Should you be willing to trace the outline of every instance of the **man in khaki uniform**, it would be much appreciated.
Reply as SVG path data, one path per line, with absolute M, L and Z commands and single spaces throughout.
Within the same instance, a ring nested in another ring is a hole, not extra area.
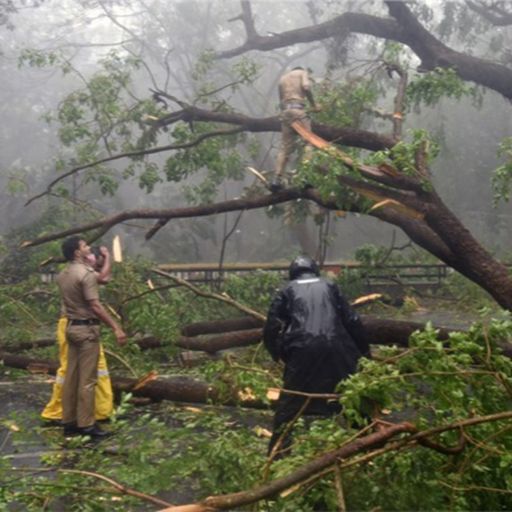
M 95 424 L 95 390 L 99 352 L 100 320 L 112 328 L 119 345 L 125 345 L 126 335 L 119 325 L 114 321 L 99 301 L 97 278 L 88 261 L 91 250 L 85 241 L 79 237 L 74 236 L 65 240 L 62 245 L 62 251 L 65 258 L 69 263 L 56 279 L 61 293 L 63 310 L 68 320 L 66 334 L 69 346 L 68 351 L 68 365 L 63 387 L 62 405 L 63 411 L 64 435 L 79 434 L 100 437 L 108 435 Z
M 309 103 L 314 111 L 320 110 L 315 103 L 311 90 L 311 83 L 309 75 L 309 71 L 301 67 L 296 67 L 282 76 L 279 81 L 279 94 L 281 113 L 281 144 L 277 158 L 275 176 L 271 186 L 272 191 L 279 191 L 282 187 L 282 175 L 285 170 L 287 162 L 295 148 L 297 140 L 297 134 L 291 126 L 291 122 L 300 121 L 303 126 L 311 131 L 311 122 L 305 110 L 306 99 Z M 311 155 L 312 147 L 307 143 L 304 152 L 305 159 L 309 159 Z

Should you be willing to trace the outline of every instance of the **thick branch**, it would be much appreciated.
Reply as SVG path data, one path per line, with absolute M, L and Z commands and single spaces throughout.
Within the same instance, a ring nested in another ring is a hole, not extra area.
M 234 211 L 255 209 L 274 205 L 301 198 L 305 199 L 309 196 L 307 190 L 290 189 L 274 194 L 256 197 L 231 200 L 213 204 L 194 207 L 159 209 L 149 209 L 127 210 L 96 221 L 32 240 L 23 242 L 20 247 L 32 247 L 79 233 L 83 233 L 100 228 L 107 230 L 118 224 L 131 219 L 166 219 L 199 217 Z
M 259 36 L 238 48 L 218 53 L 218 58 L 228 58 L 245 53 L 250 50 L 268 51 L 297 44 L 323 40 L 347 32 L 364 34 L 399 42 L 408 46 L 421 59 L 421 70 L 432 70 L 437 67 L 456 69 L 459 77 L 493 89 L 512 101 L 512 70 L 506 67 L 490 61 L 455 51 L 445 45 L 426 30 L 417 20 L 404 2 L 390 0 L 387 4 L 391 15 L 396 19 L 387 19 L 359 13 L 345 13 L 321 24 L 301 28 L 265 37 Z
M 512 419 L 512 412 L 508 411 L 500 413 L 472 418 L 445 425 L 417 433 L 417 428 L 410 423 L 388 424 L 382 430 L 356 439 L 339 448 L 324 454 L 294 470 L 292 473 L 247 491 L 217 496 L 211 496 L 198 503 L 179 506 L 173 506 L 161 510 L 160 512 L 212 512 L 239 508 L 263 499 L 273 498 L 279 493 L 301 483 L 346 459 L 364 451 L 368 451 L 377 448 L 381 449 L 374 452 L 375 456 L 385 452 L 411 446 L 416 442 L 437 451 L 454 453 L 461 450 L 454 449 L 448 450 L 435 443 L 425 442 L 426 438 L 438 433 L 484 423 L 508 420 Z M 402 434 L 412 434 L 396 441 L 392 439 Z M 391 441 L 390 448 L 382 449 L 381 445 Z
M 24 242 L 20 244 L 22 248 L 32 247 L 63 238 L 79 233 L 83 233 L 98 229 L 103 234 L 116 225 L 131 219 L 157 219 L 161 222 L 177 218 L 188 218 L 206 216 L 227 212 L 262 208 L 298 199 L 309 199 L 330 209 L 340 209 L 334 202 L 324 202 L 316 190 L 312 189 L 293 189 L 285 190 L 272 194 L 250 198 L 235 199 L 207 205 L 192 207 L 161 209 L 148 209 L 128 210 L 104 217 L 99 220 Z M 399 196 L 400 192 L 391 190 L 387 191 L 376 188 L 372 185 L 346 177 L 346 183 L 352 185 L 356 184 L 360 189 L 381 194 L 390 194 L 405 202 L 407 198 Z M 411 196 L 410 200 L 415 199 Z
M 315 459 L 301 466 L 290 474 L 250 490 L 219 496 L 211 496 L 201 502 L 186 506 L 169 507 L 159 512 L 210 512 L 218 510 L 236 509 L 263 499 L 273 497 L 282 491 L 302 482 L 303 481 L 342 460 L 361 452 L 378 446 L 403 433 L 417 431 L 411 423 L 401 423 L 389 427 L 378 432 L 367 435 L 337 449 L 322 455 Z
M 187 377 L 177 377 L 153 380 L 138 388 L 134 387 L 139 383 L 136 379 L 123 377 L 111 376 L 112 387 L 119 392 L 129 392 L 136 396 L 149 398 L 153 400 L 168 400 L 180 402 L 201 403 L 221 403 L 227 405 L 239 405 L 254 408 L 266 408 L 266 405 L 256 400 L 246 399 L 242 400 L 235 390 L 226 397 L 226 393 L 203 381 Z M 0 360 L 5 366 L 54 375 L 58 368 L 58 363 L 54 361 L 32 359 L 28 357 L 2 352 L 0 356 Z
M 264 321 L 255 318 L 250 316 L 236 318 L 199 322 L 183 326 L 180 332 L 186 337 L 191 337 L 203 334 L 212 334 L 225 333 L 234 331 L 254 329 L 259 327 L 263 327 Z
M 163 117 L 155 124 L 161 127 L 167 126 L 174 123 L 178 120 L 189 122 L 199 121 L 232 124 L 240 127 L 244 131 L 256 133 L 263 132 L 281 132 L 281 122 L 278 116 L 263 118 L 255 118 L 232 112 L 223 112 L 208 110 L 191 105 L 178 113 L 173 113 Z M 368 131 L 327 125 L 313 121 L 312 128 L 314 132 L 330 142 L 334 141 L 339 144 L 376 151 L 392 147 L 396 143 L 391 136 Z
M 153 272 L 172 280 L 182 286 L 186 287 L 194 292 L 195 294 L 204 298 L 218 300 L 238 309 L 243 312 L 259 320 L 264 321 L 266 317 L 260 313 L 236 301 L 225 294 L 219 294 L 211 292 L 208 292 L 192 284 L 187 281 L 162 270 L 154 268 Z
M 499 8 L 499 6 L 495 5 L 486 5 L 483 1 L 474 2 L 470 0 L 467 0 L 467 6 L 471 9 L 476 12 L 484 18 L 494 26 L 507 26 L 512 25 L 512 13 Z
M 216 336 L 202 338 L 180 337 L 175 343 L 178 347 L 190 350 L 197 350 L 212 354 L 219 351 L 237 347 L 241 347 L 253 345 L 262 340 L 262 328 L 239 331 L 235 331 L 227 333 L 223 333 Z

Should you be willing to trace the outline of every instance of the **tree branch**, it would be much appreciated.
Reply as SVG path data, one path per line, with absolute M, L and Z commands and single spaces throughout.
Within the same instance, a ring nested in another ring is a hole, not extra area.
M 102 164 L 124 158 L 133 158 L 173 150 L 190 148 L 209 138 L 217 136 L 233 135 L 242 131 L 240 127 L 227 130 L 219 130 L 206 133 L 199 136 L 195 139 L 186 143 L 178 144 L 174 144 L 141 150 L 122 153 L 94 161 L 90 163 L 75 167 L 53 180 L 47 187 L 45 191 L 29 199 L 24 205 L 27 206 L 34 201 L 46 195 L 50 194 L 54 186 L 62 180 L 83 170 Z
M 266 320 L 266 316 L 236 301 L 225 294 L 220 295 L 220 294 L 210 292 L 206 292 L 185 280 L 156 268 L 152 271 L 190 289 L 197 295 L 205 298 L 217 300 L 226 303 L 247 314 L 259 320 L 264 321 Z
M 390 449 L 398 449 L 415 443 L 437 433 L 458 429 L 462 427 L 484 423 L 512 419 L 512 412 L 508 411 L 491 415 L 472 418 L 420 432 L 411 423 L 389 424 L 380 431 L 359 438 L 339 448 L 322 455 L 298 468 L 290 474 L 250 490 L 218 496 L 210 496 L 202 501 L 193 504 L 170 507 L 159 512 L 211 512 L 238 508 L 260 500 L 273 497 L 284 490 L 301 483 L 331 466 L 356 454 L 377 447 L 401 434 L 413 434 L 395 443 Z
M 512 13 L 506 11 L 502 9 L 496 5 L 488 5 L 481 1 L 475 2 L 467 0 L 467 6 L 472 10 L 480 15 L 493 25 L 496 26 L 507 26 L 512 25 Z
M 46 235 L 29 241 L 25 241 L 21 244 L 21 248 L 32 247 L 79 233 L 83 233 L 100 228 L 105 231 L 120 223 L 130 219 L 160 219 L 187 218 L 207 216 L 225 212 L 255 209 L 274 205 L 301 198 L 306 199 L 309 195 L 308 190 L 288 189 L 275 194 L 270 194 L 253 198 L 235 199 L 203 206 L 163 209 L 149 209 L 127 210 L 89 223 L 64 230 L 50 235 Z
M 393 19 L 385 18 L 359 13 L 345 13 L 323 23 L 267 36 L 259 36 L 248 41 L 240 47 L 218 53 L 216 58 L 230 58 L 244 53 L 250 50 L 267 51 L 290 46 L 300 43 L 319 41 L 336 36 L 340 33 L 359 33 L 399 42 L 409 47 L 421 60 L 421 70 L 430 71 L 438 67 L 454 69 L 463 80 L 469 80 L 494 90 L 512 101 L 512 70 L 502 65 L 453 50 L 437 39 L 421 25 L 411 12 L 405 2 L 397 1 L 386 2 Z

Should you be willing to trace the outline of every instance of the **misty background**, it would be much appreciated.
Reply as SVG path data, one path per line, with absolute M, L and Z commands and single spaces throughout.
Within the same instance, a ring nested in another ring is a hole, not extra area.
M 56 110 L 69 94 L 86 86 L 86 81 L 102 70 L 106 60 L 141 59 L 130 71 L 132 77 L 126 92 L 126 103 L 151 96 L 151 89 L 159 89 L 186 102 L 198 101 L 205 83 L 212 90 L 232 82 L 233 66 L 248 59 L 257 65 L 256 81 L 222 89 L 221 96 L 238 112 L 254 117 L 274 116 L 278 113 L 277 80 L 285 70 L 298 65 L 312 68 L 317 86 L 327 79 L 331 81 L 357 80 L 364 64 L 376 52 L 374 38 L 357 35 L 335 41 L 301 45 L 269 52 L 251 52 L 242 58 L 220 60 L 198 81 L 198 64 L 207 49 L 224 50 L 241 45 L 245 39 L 244 25 L 238 20 L 229 21 L 241 14 L 239 0 L 193 1 L 101 1 L 48 0 L 20 3 L 15 11 L 7 12 L 0 27 L 1 104 L 0 171 L 0 235 L 3 246 L 8 248 L 14 231 L 38 222 L 64 201 L 72 200 L 67 221 L 70 225 L 83 223 L 84 215 L 106 215 L 127 209 L 183 207 L 189 204 L 183 186 L 201 183 L 201 173 L 188 177 L 183 183 L 167 182 L 164 175 L 149 194 L 133 179 L 121 179 L 115 196 L 103 195 L 86 170 L 61 182 L 69 192 L 69 199 L 47 195 L 25 207 L 26 200 L 44 190 L 50 181 L 70 168 L 74 150 L 61 142 Z M 405 129 L 422 128 L 430 130 L 440 142 L 441 152 L 432 165 L 433 182 L 440 196 L 480 242 L 499 257 L 507 257 L 512 247 L 510 204 L 501 202 L 494 208 L 490 172 L 499 165 L 498 143 L 512 132 L 509 102 L 496 92 L 479 90 L 477 99 L 444 99 L 438 104 L 407 115 Z M 101 241 L 107 244 L 120 233 L 126 253 L 166 262 L 218 261 L 223 236 L 234 227 L 226 246 L 225 262 L 263 262 L 291 258 L 308 244 L 314 249 L 320 235 L 313 219 L 294 227 L 283 216 L 273 216 L 260 209 L 243 213 L 235 227 L 238 212 L 204 218 L 172 220 L 150 240 L 144 241 L 144 234 L 154 222 L 138 220 L 114 227 Z M 251 3 L 261 33 L 272 33 L 317 23 L 350 9 L 387 15 L 380 2 L 323 1 L 255 1 Z M 367 243 L 386 246 L 406 244 L 407 239 L 400 230 L 378 220 L 355 214 L 337 215 L 330 213 L 326 260 L 351 259 L 356 248 Z M 245 166 L 272 171 L 281 134 L 247 134 L 246 149 L 240 149 L 240 179 L 229 179 L 219 187 L 218 200 L 237 198 L 255 181 Z M 360 119 L 362 128 L 385 133 L 392 131 L 390 123 L 367 114 Z M 475 53 L 488 50 L 488 34 L 483 33 L 472 43 Z M 390 111 L 394 92 L 392 87 L 379 98 L 378 106 Z M 120 177 L 130 163 L 126 158 L 108 165 Z M 468 41 L 458 41 L 456 35 L 449 41 L 453 49 L 467 50 Z M 170 154 L 155 154 L 149 160 L 163 166 Z M 431 8 L 435 22 L 437 2 L 423 2 Z M 161 132 L 161 145 L 169 143 L 169 134 Z M 411 74 L 419 63 L 411 56 Z M 503 39 L 510 42 L 510 34 L 503 29 Z M 59 158 L 68 163 L 63 169 L 58 167 Z M 54 55 L 51 63 L 40 55 Z M 303 239 L 306 231 L 310 241 Z

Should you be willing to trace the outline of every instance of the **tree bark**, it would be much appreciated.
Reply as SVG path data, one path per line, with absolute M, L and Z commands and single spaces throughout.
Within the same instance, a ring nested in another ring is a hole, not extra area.
M 159 512 L 209 512 L 220 510 L 236 509 L 266 498 L 273 498 L 282 491 L 300 483 L 347 458 L 364 451 L 380 446 L 401 433 L 413 433 L 418 430 L 410 423 L 401 423 L 393 425 L 374 433 L 359 438 L 335 450 L 328 452 L 313 460 L 304 464 L 287 475 L 250 490 L 218 496 L 211 496 L 198 503 L 179 506 L 172 506 Z
M 252 345 L 262 340 L 262 328 L 252 329 L 222 333 L 216 336 L 203 338 L 185 337 L 180 338 L 175 342 L 178 347 L 190 350 L 197 350 L 206 352 L 212 354 L 225 349 Z
M 251 316 L 246 316 L 242 317 L 236 318 L 199 322 L 182 326 L 181 332 L 184 336 L 189 337 L 197 336 L 203 334 L 213 334 L 252 329 L 263 326 L 264 322 Z
M 361 319 L 368 341 L 372 345 L 395 345 L 403 347 L 409 347 L 409 337 L 416 331 L 421 331 L 425 329 L 425 323 L 378 318 L 370 315 L 361 315 Z M 262 329 L 254 329 L 254 319 L 250 317 L 242 317 L 233 320 L 240 330 L 230 335 L 230 339 L 233 344 L 229 347 L 224 343 L 219 350 L 233 347 L 250 345 L 249 339 L 254 339 L 253 343 L 259 342 L 262 338 Z M 199 332 L 204 335 L 211 331 L 217 333 L 226 326 L 230 325 L 229 319 L 197 324 L 190 324 L 182 329 L 188 332 Z M 437 338 L 443 341 L 448 339 L 453 329 L 439 326 L 432 326 L 438 333 Z M 498 344 L 504 355 L 512 358 L 512 343 L 503 342 Z M 213 339 L 222 340 L 223 336 L 219 335 Z M 214 346 L 209 346 L 209 351 L 213 351 Z M 194 350 L 193 345 L 185 347 Z M 245 323 L 247 330 L 243 331 Z M 200 328 L 196 328 L 198 324 Z M 456 330 L 460 332 L 466 331 Z
M 123 391 L 132 393 L 135 397 L 144 397 L 156 400 L 167 400 L 190 403 L 216 403 L 224 405 L 239 405 L 245 407 L 263 409 L 269 406 L 256 400 L 243 400 L 238 398 L 236 392 L 227 397 L 216 388 L 204 382 L 187 377 L 176 377 L 163 380 L 152 380 L 139 389 L 134 389 L 138 381 L 130 378 L 111 376 L 112 388 L 118 392 Z M 54 375 L 58 368 L 58 363 L 54 361 L 36 359 L 4 352 L 0 354 L 0 359 L 5 366 Z
M 431 71 L 437 67 L 454 69 L 463 80 L 471 81 L 494 90 L 512 101 L 512 70 L 502 65 L 453 50 L 440 41 L 424 28 L 404 2 L 396 1 L 386 2 L 393 19 L 385 18 L 359 13 L 345 13 L 323 23 L 268 36 L 250 35 L 245 44 L 237 48 L 217 53 L 217 58 L 230 58 L 251 50 L 268 51 L 297 44 L 323 40 L 344 33 L 360 33 L 402 43 L 410 48 L 421 60 L 421 69 Z

